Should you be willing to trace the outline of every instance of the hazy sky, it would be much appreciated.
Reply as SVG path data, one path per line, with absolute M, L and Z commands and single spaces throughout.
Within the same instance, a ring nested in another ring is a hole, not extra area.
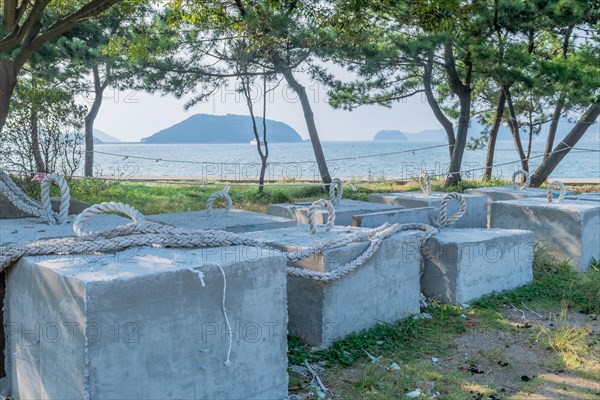
M 123 141 L 137 141 L 183 120 L 196 113 L 223 114 L 227 113 L 248 115 L 247 105 L 241 95 L 235 93 L 233 84 L 228 87 L 220 89 L 210 100 L 194 107 L 188 111 L 184 111 L 185 100 L 178 100 L 171 96 L 150 95 L 142 92 L 135 93 L 131 91 L 117 92 L 107 88 L 104 102 L 96 121 L 95 127 Z M 325 90 L 308 81 L 304 80 L 311 98 L 317 126 L 322 140 L 371 140 L 377 131 L 385 129 L 397 129 L 407 132 L 441 128 L 422 95 L 417 95 L 405 102 L 396 103 L 391 109 L 378 106 L 364 106 L 350 112 L 331 108 L 327 103 Z M 285 122 L 298 131 L 301 136 L 308 138 L 306 127 L 301 106 L 295 94 L 286 86 L 282 84 L 268 97 L 267 118 Z M 262 115 L 262 98 L 257 98 L 256 111 Z

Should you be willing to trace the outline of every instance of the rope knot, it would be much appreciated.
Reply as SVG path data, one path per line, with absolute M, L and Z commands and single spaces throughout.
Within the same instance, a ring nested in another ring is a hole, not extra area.
M 511 178 L 513 188 L 519 190 L 525 190 L 530 186 L 531 178 L 528 172 L 523 170 L 518 170 L 513 173 L 512 180 Z M 522 185 L 519 186 L 517 179 L 520 176 L 522 176 L 524 180 Z
M 548 185 L 547 194 L 547 201 L 549 202 L 553 202 L 553 190 L 555 189 L 559 190 L 559 194 L 557 200 L 556 198 L 556 202 L 561 202 L 564 198 L 566 195 L 566 189 L 564 185 L 561 181 L 553 181 Z
M 427 172 L 426 171 L 422 171 L 419 176 L 419 183 L 421 187 L 422 192 L 426 197 L 431 195 L 432 189 L 430 178 Z
M 343 186 L 342 181 L 338 178 L 334 178 L 330 184 L 329 189 L 329 195 L 330 201 L 331 203 L 334 207 L 338 205 L 342 199 L 343 193 Z
M 208 216 L 213 216 L 213 204 L 218 198 L 223 199 L 226 203 L 224 210 L 224 215 L 229 214 L 232 208 L 232 201 L 230 195 L 228 194 L 230 186 L 226 185 L 222 191 L 218 191 L 210 195 L 207 201 L 206 209 Z
M 315 219 L 317 211 L 326 208 L 328 213 L 328 216 L 325 228 L 326 232 L 330 231 L 335 221 L 335 210 L 333 205 L 331 201 L 321 199 L 316 201 L 309 207 L 308 212 L 308 221 L 309 231 L 312 235 L 316 233 L 316 224 Z
M 467 204 L 464 196 L 458 193 L 454 192 L 446 195 L 443 198 L 440 205 L 440 213 L 435 224 L 441 228 L 449 227 L 462 217 L 466 212 L 467 208 Z M 447 206 L 450 200 L 455 200 L 459 202 L 459 210 L 453 215 L 449 219 L 447 216 Z

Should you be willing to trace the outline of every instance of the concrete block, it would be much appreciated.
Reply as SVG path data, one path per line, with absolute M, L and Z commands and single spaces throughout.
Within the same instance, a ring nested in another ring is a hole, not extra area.
M 412 223 L 420 223 L 429 225 L 433 224 L 437 210 L 432 207 L 424 207 L 422 208 L 412 208 L 381 212 L 357 215 L 352 217 L 352 226 L 356 227 L 373 228 L 378 227 L 386 223 L 394 224 L 397 223 L 401 224 Z
M 51 225 L 39 218 L 31 217 L 0 220 L 0 245 L 11 243 L 29 242 L 44 239 L 75 236 L 73 231 L 72 224 L 76 217 L 70 215 L 66 224 L 56 225 Z M 110 230 L 117 226 L 124 225 L 132 221 L 131 220 L 112 214 L 105 214 L 95 216 L 89 221 L 87 230 L 98 231 L 103 231 Z
M 442 199 L 448 193 L 436 192 L 432 192 L 430 196 L 426 196 L 421 192 L 402 192 L 400 193 L 379 193 L 369 195 L 369 201 L 380 203 L 401 205 L 407 208 L 412 208 L 433 207 L 439 210 Z M 479 195 L 469 194 L 465 194 L 464 197 L 467 203 L 467 211 L 456 223 L 451 226 L 454 228 L 483 228 L 487 226 L 487 220 L 486 197 Z M 453 201 L 448 204 L 448 215 L 454 214 L 458 210 L 459 204 Z
M 342 278 L 326 283 L 318 282 L 309 278 L 288 276 L 288 294 L 289 334 L 300 337 L 308 344 L 320 346 L 329 346 L 333 341 L 350 333 L 371 327 L 378 323 L 393 322 L 415 313 L 419 313 L 419 282 L 420 254 L 417 241 L 423 236 L 421 232 L 399 232 L 383 242 L 380 248 L 366 263 Z M 309 234 L 305 225 L 298 227 L 252 233 L 253 238 L 265 241 L 280 249 L 293 252 L 308 248 L 314 243 L 340 239 L 357 232 L 360 228 L 335 227 L 329 232 L 318 232 L 314 235 Z M 360 242 L 336 249 L 327 250 L 322 253 L 301 261 L 287 264 L 321 272 L 329 272 L 353 260 L 370 245 L 366 242 Z
M 584 193 L 577 195 L 566 196 L 565 198 L 566 200 L 585 201 L 591 201 L 600 202 L 600 192 L 595 192 L 591 193 Z
M 519 230 L 483 229 L 454 229 L 450 228 L 441 230 L 427 241 L 425 256 L 425 269 L 421 279 L 421 290 L 426 296 L 439 299 L 444 302 L 467 303 L 489 293 L 513 289 L 531 282 L 534 245 L 533 233 Z
M 547 190 L 542 188 L 528 188 L 524 190 L 515 189 L 511 184 L 506 186 L 492 187 L 483 187 L 475 189 L 465 189 L 464 194 L 483 195 L 487 196 L 488 214 L 488 227 L 490 221 L 489 217 L 491 212 L 491 204 L 495 201 L 506 201 L 527 198 L 547 198 Z M 558 192 L 554 192 L 554 198 L 558 197 Z M 572 194 L 572 191 L 567 191 L 566 194 Z
M 86 256 L 78 255 L 23 258 L 7 270 L 6 319 L 7 352 L 13 397 L 23 399 L 163 399 L 167 398 L 204 399 L 287 399 L 287 343 L 285 329 L 287 323 L 285 262 L 278 252 L 245 247 L 184 250 L 146 247 L 133 249 L 133 254 L 118 253 L 105 255 L 102 267 L 90 272 Z M 222 309 L 225 278 L 227 286 L 225 303 L 230 329 Z M 226 365 L 230 337 L 231 341 L 230 366 Z
M 352 223 L 352 217 L 355 215 L 402 209 L 404 207 L 398 206 L 394 206 L 382 204 L 375 204 L 367 202 L 346 199 L 342 199 L 339 204 L 335 206 L 336 216 L 335 225 L 350 226 Z M 292 203 L 271 204 L 268 208 L 268 213 L 274 215 L 281 217 L 293 218 L 300 224 L 308 224 L 308 210 L 313 202 L 296 202 Z M 315 221 L 319 224 L 326 223 L 328 216 L 327 210 L 317 212 Z
M 0 219 L 13 219 L 30 217 L 32 216 L 22 211 L 11 203 L 1 192 L 0 194 Z M 89 204 L 79 201 L 75 199 L 71 199 L 68 214 L 72 215 L 81 213 L 85 208 L 89 207 Z M 51 204 L 54 211 L 58 212 L 60 205 L 60 197 L 51 197 Z
M 223 230 L 236 233 L 257 231 L 261 230 L 283 228 L 297 225 L 296 221 L 290 218 L 285 218 L 256 212 L 241 210 L 232 210 L 227 215 L 218 210 L 213 211 L 213 215 L 209 216 L 205 210 L 201 211 L 150 215 L 145 218 L 151 221 L 182 228 L 195 229 L 202 229 Z
M 517 200 L 492 202 L 490 224 L 491 228 L 509 228 L 530 230 L 534 233 L 536 242 L 540 242 L 549 252 L 561 260 L 567 259 L 578 271 L 587 271 L 591 258 L 600 259 L 600 203 L 577 201 L 547 202 L 545 199 L 532 198 Z

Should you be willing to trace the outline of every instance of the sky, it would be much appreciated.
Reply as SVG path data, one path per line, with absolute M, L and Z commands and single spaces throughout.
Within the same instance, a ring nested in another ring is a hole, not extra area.
M 131 91 L 117 91 L 109 88 L 106 92 L 104 101 L 95 123 L 95 127 L 123 141 L 138 141 L 198 113 L 215 114 L 249 114 L 245 101 L 241 95 L 235 93 L 234 83 L 228 86 L 221 88 L 206 102 L 197 105 L 187 111 L 184 110 L 185 99 L 177 99 L 169 95 L 163 96 Z M 416 132 L 427 129 L 437 129 L 441 127 L 432 113 L 423 96 L 417 95 L 403 102 L 396 103 L 392 108 L 377 106 L 363 106 L 353 111 L 335 110 L 327 103 L 326 90 L 305 78 L 301 78 L 311 99 L 317 127 L 322 141 L 348 141 L 371 140 L 377 131 L 387 129 L 396 129 L 406 132 Z M 301 106 L 295 93 L 282 83 L 268 97 L 267 118 L 284 122 L 291 126 L 304 138 L 309 138 Z M 257 87 L 255 107 L 262 117 L 262 90 Z

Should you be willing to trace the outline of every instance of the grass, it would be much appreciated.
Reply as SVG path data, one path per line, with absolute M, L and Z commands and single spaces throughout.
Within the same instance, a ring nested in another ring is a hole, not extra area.
M 432 318 L 410 318 L 391 324 L 382 324 L 337 341 L 327 350 L 314 351 L 293 336 L 288 339 L 290 365 L 300 365 L 305 361 L 326 363 L 322 378 L 338 399 L 396 399 L 415 389 L 417 382 L 426 380 L 435 382 L 435 389 L 445 399 L 521 399 L 542 393 L 539 398 L 547 398 L 544 391 L 548 386 L 558 391 L 566 387 L 579 398 L 597 398 L 600 388 L 593 385 L 600 380 L 600 336 L 588 328 L 586 317 L 600 314 L 600 261 L 594 260 L 588 273 L 575 273 L 566 261 L 554 259 L 542 248 L 537 248 L 534 263 L 534 276 L 532 284 L 510 291 L 486 296 L 475 302 L 467 309 L 457 305 L 430 304 L 424 311 Z M 203 209 L 210 194 L 224 186 L 217 184 L 208 186 L 92 180 L 71 180 L 71 190 L 73 197 L 86 202 L 118 201 L 130 204 L 145 214 L 198 210 Z M 325 188 L 318 186 L 267 187 L 264 193 L 258 194 L 255 187 L 233 187 L 230 192 L 234 207 L 264 212 L 270 203 L 314 200 L 328 197 Z M 419 190 L 419 183 L 383 183 L 368 182 L 357 185 L 356 192 L 345 186 L 344 198 L 366 200 L 370 193 Z M 510 335 L 510 345 L 531 352 L 540 375 L 525 382 L 516 374 L 522 362 L 511 348 L 497 341 L 498 335 Z M 488 335 L 491 346 L 476 348 L 466 356 L 460 354 L 459 340 L 470 335 Z M 536 326 L 528 326 L 512 315 L 515 308 L 544 316 Z M 306 379 L 290 372 L 290 392 L 305 394 L 311 390 Z M 441 181 L 433 180 L 433 190 L 462 191 L 469 187 L 480 187 L 482 182 L 465 180 L 457 187 L 444 189 Z M 570 376 L 570 384 L 556 383 L 556 375 L 548 376 L 548 371 L 563 371 L 560 376 Z M 39 184 L 25 184 L 27 191 L 39 199 Z M 386 370 L 392 362 L 400 364 L 400 371 Z M 366 353 L 382 358 L 374 365 Z M 431 357 L 439 358 L 447 367 L 432 363 Z M 507 181 L 493 181 L 487 185 L 504 185 Z M 511 393 L 503 392 L 503 385 L 512 389 Z
M 163 183 L 150 183 L 88 179 L 72 179 L 69 183 L 72 197 L 90 204 L 94 204 L 105 201 L 117 201 L 132 205 L 144 214 L 192 211 L 204 209 L 208 198 L 213 192 L 223 189 L 225 183 L 216 183 L 202 186 L 195 182 Z M 296 201 L 312 201 L 328 197 L 328 193 L 323 186 L 268 186 L 264 192 L 259 194 L 255 186 L 242 187 L 234 185 L 229 192 L 235 208 L 264 212 L 270 203 L 282 203 Z M 344 198 L 366 201 L 369 194 L 377 192 L 414 191 L 421 190 L 418 182 L 412 181 L 407 183 L 401 182 L 364 182 L 357 185 L 354 192 L 348 184 L 344 188 Z M 507 184 L 507 181 L 494 180 L 489 182 L 473 181 L 463 181 L 454 187 L 444 188 L 442 180 L 432 180 L 432 188 L 436 191 L 464 191 L 464 189 L 484 185 L 490 186 Z M 25 181 L 18 182 L 32 197 L 40 199 L 39 184 Z M 52 188 L 52 195 L 59 195 L 57 188 Z
M 322 378 L 338 399 L 396 399 L 415 389 L 418 381 L 428 380 L 435 382 L 435 389 L 445 399 L 522 399 L 541 392 L 544 399 L 546 388 L 556 386 L 555 376 L 542 374 L 536 377 L 526 371 L 527 381 L 517 371 L 520 365 L 519 351 L 511 351 L 507 344 L 492 342 L 492 347 L 476 350 L 461 362 L 448 368 L 432 363 L 431 358 L 435 357 L 442 361 L 457 357 L 457 339 L 466 335 L 480 335 L 503 331 L 511 336 L 510 345 L 518 344 L 531 349 L 538 359 L 536 368 L 542 371 L 558 371 L 578 383 L 568 389 L 561 398 L 571 398 L 567 393 L 574 393 L 575 398 L 597 398 L 595 382 L 600 382 L 600 337 L 587 326 L 571 320 L 571 315 L 600 315 L 600 269 L 596 261 L 587 273 L 574 272 L 567 263 L 554 261 L 542 249 L 538 249 L 534 260 L 534 278 L 531 284 L 511 291 L 487 296 L 474 303 L 467 310 L 457 305 L 430 304 L 423 312 L 430 314 L 432 318 L 419 318 L 411 317 L 393 324 L 382 324 L 334 342 L 328 350 L 313 352 L 297 338 L 289 337 L 289 364 L 300 365 L 305 359 L 312 363 L 325 362 L 327 371 Z M 548 315 L 547 321 L 539 326 L 530 327 L 509 317 L 507 312 L 511 304 L 524 309 L 524 304 L 541 315 Z M 298 385 L 296 377 L 291 392 L 306 393 L 307 383 Z M 508 394 L 502 386 L 506 381 L 504 375 L 511 377 L 513 393 Z M 393 372 L 386 369 L 393 361 L 401 367 L 400 371 Z M 374 365 L 366 352 L 381 359 Z

